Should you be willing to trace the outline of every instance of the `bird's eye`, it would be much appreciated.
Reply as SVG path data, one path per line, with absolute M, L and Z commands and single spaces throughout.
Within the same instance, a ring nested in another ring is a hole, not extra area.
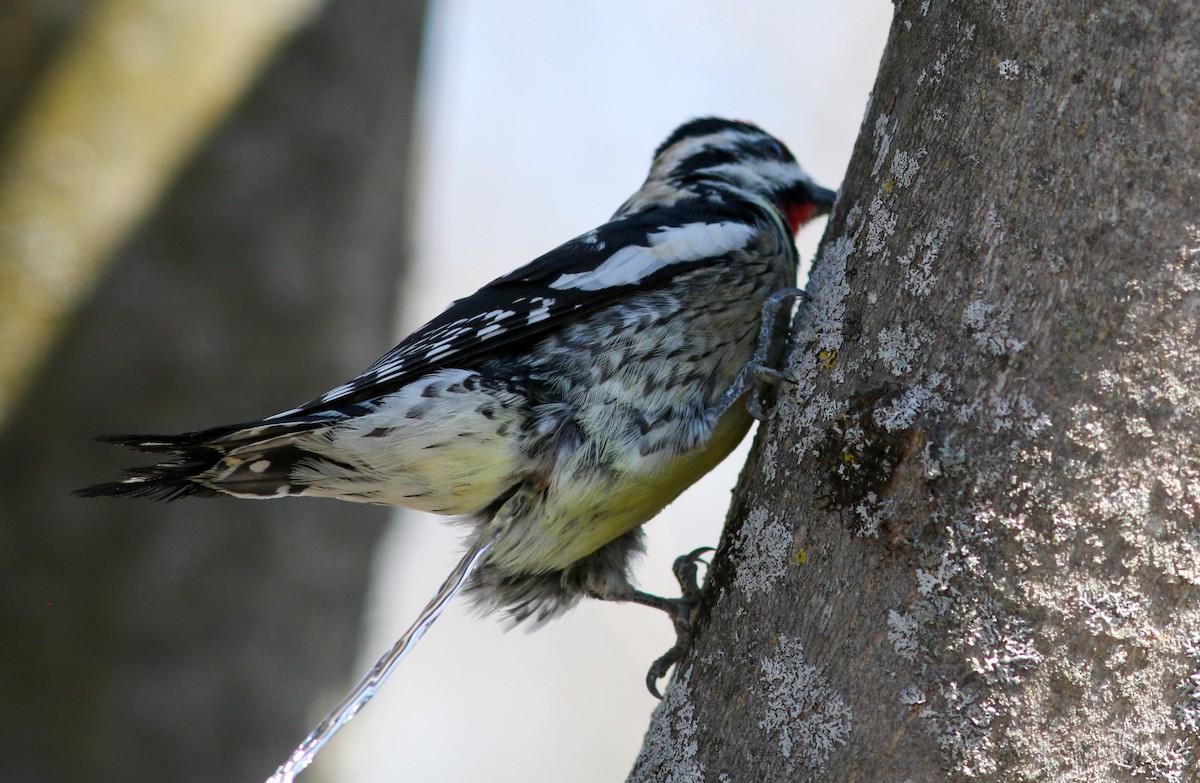
M 784 158 L 788 157 L 788 153 L 780 142 L 773 138 L 767 138 L 761 143 L 760 148 L 770 156 L 778 158 Z

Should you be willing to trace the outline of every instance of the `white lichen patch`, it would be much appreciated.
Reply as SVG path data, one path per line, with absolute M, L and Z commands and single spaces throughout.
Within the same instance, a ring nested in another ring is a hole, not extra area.
M 1043 657 L 1036 647 L 1030 627 L 1023 619 L 1014 616 L 1002 618 L 984 616 L 979 624 L 973 643 L 981 652 L 968 658 L 973 670 L 982 676 L 985 682 L 992 685 L 999 683 L 1012 684 L 1018 682 L 1042 662 Z
M 969 779 L 996 771 L 996 763 L 991 753 L 994 744 L 989 731 L 999 712 L 995 704 L 975 692 L 962 689 L 956 681 L 950 681 L 940 689 L 942 708 L 927 707 L 921 711 L 921 716 L 927 721 L 936 740 L 948 757 L 955 759 L 957 771 Z
M 1095 405 L 1087 404 L 1082 404 L 1072 408 L 1071 417 L 1066 433 L 1068 438 L 1077 445 L 1094 452 L 1098 452 L 1106 449 L 1109 439 L 1104 430 L 1104 423 L 1101 419 L 1101 413 Z
M 951 51 L 940 51 L 936 57 L 931 69 L 933 74 L 933 83 L 939 82 L 946 72 L 946 67 Z
M 756 508 L 749 513 L 733 542 L 737 550 L 734 586 L 748 595 L 769 591 L 775 583 L 786 574 L 792 541 L 792 534 L 779 518 L 769 516 L 764 509 Z
M 992 433 L 1007 432 L 1016 432 L 1034 439 L 1051 426 L 1049 417 L 1039 412 L 1032 399 L 1020 392 L 1010 396 L 993 393 L 989 394 L 982 409 L 986 426 Z
M 918 355 L 924 339 L 924 329 L 918 324 L 907 326 L 902 325 L 881 329 L 877 336 L 878 350 L 877 355 L 879 359 L 893 376 L 900 377 L 912 371 L 914 361 Z
M 1200 738 L 1200 634 L 1195 634 L 1190 637 L 1185 646 L 1185 653 L 1193 668 L 1179 684 L 1181 698 L 1176 707 L 1175 716 L 1177 724 L 1195 738 Z
M 820 668 L 807 662 L 801 642 L 780 635 L 776 656 L 761 661 L 760 683 L 766 703 L 765 713 L 758 725 L 777 741 L 780 754 L 788 761 L 789 772 L 798 768 L 811 772 L 820 771 L 835 748 L 845 743 L 851 730 L 852 715 L 843 698 L 828 682 Z
M 898 396 L 888 404 L 877 409 L 873 415 L 875 422 L 888 431 L 897 432 L 908 429 L 914 425 L 918 417 L 924 412 L 936 412 L 945 410 L 947 403 L 938 390 L 948 381 L 943 373 L 931 373 L 929 377 L 921 379 L 907 388 Z
M 789 359 L 787 373 L 795 382 L 794 392 L 786 395 L 781 400 L 778 419 L 793 423 L 798 434 L 792 445 L 794 452 L 802 454 L 813 448 L 821 438 L 825 423 L 833 420 L 843 410 L 843 403 L 816 391 L 824 375 L 830 375 L 838 382 L 846 371 L 846 361 L 842 355 L 844 321 L 849 288 L 846 273 L 848 259 L 854 248 L 853 239 L 844 235 L 827 245 L 819 262 L 814 268 L 808 287 L 811 300 L 799 313 L 793 345 L 800 349 Z
M 925 296 L 929 294 L 938 278 L 933 271 L 933 265 L 941 251 L 943 238 L 952 226 L 948 219 L 943 218 L 938 220 L 935 229 L 912 241 L 897 261 L 905 270 L 904 289 L 917 296 Z
M 764 456 L 761 463 L 764 477 L 768 486 L 774 486 L 778 476 L 779 450 L 778 439 L 767 439 L 764 449 Z
M 919 160 L 927 155 L 927 151 L 923 147 L 914 155 L 910 155 L 902 150 L 897 150 L 893 156 L 890 168 L 894 182 L 902 188 L 908 188 L 913 185 L 920 170 Z
M 917 706 L 927 703 L 927 698 L 924 692 L 918 687 L 914 685 L 908 685 L 901 689 L 898 695 L 900 703 L 909 706 Z
M 1194 778 L 1188 774 L 1189 768 L 1195 770 L 1192 761 L 1194 750 L 1185 740 L 1178 740 L 1164 747 L 1147 745 L 1143 747 L 1131 747 L 1126 749 L 1125 758 L 1113 765 L 1117 768 L 1125 770 L 1131 779 L 1165 783 L 1194 783 Z
M 1115 590 L 1085 589 L 1076 596 L 1074 603 L 1076 610 L 1082 618 L 1087 628 L 1095 635 L 1105 634 L 1110 636 L 1123 635 L 1136 619 L 1142 616 L 1145 610 L 1140 601 L 1136 598 Z
M 864 250 L 867 255 L 875 255 L 884 249 L 886 239 L 895 233 L 897 225 L 897 215 L 884 204 L 881 196 L 876 195 L 868 207 L 868 220 Z
M 998 65 L 999 74 L 1006 80 L 1014 80 L 1020 77 L 1021 71 L 1021 65 L 1015 60 L 1001 60 Z
M 972 334 L 972 338 L 979 347 L 987 353 L 996 356 L 1000 356 L 1011 353 L 1018 353 L 1025 348 L 1025 342 L 1010 336 L 1010 324 L 1013 314 L 1011 307 L 1000 307 L 979 299 L 972 299 L 963 310 L 961 322 Z
M 918 624 L 916 620 L 907 613 L 902 614 L 894 610 L 889 610 L 887 625 L 887 637 L 898 655 L 908 661 L 915 661 L 920 647 L 914 637 Z
M 820 264 L 815 268 L 810 281 L 809 290 L 812 300 L 805 311 L 809 315 L 807 327 L 815 341 L 817 352 L 835 357 L 842 347 L 843 323 L 846 311 L 846 301 L 849 295 L 849 286 L 846 276 L 847 261 L 854 248 L 853 240 L 844 236 L 829 244 L 822 256 Z
M 930 598 L 948 594 L 951 589 L 951 579 L 962 570 L 960 565 L 952 559 L 951 552 L 941 552 L 941 558 L 935 569 L 917 568 L 915 572 L 918 594 L 923 597 Z

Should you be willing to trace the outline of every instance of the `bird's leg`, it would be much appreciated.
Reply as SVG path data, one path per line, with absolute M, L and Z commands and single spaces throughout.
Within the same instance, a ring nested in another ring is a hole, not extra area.
M 799 288 L 786 288 L 775 292 L 765 300 L 761 310 L 760 329 L 754 354 L 716 404 L 718 418 L 749 391 L 750 395 L 746 402 L 747 408 L 752 417 L 763 422 L 767 417 L 762 408 L 762 397 L 765 386 L 776 386 L 789 379 L 776 367 L 782 359 L 784 344 L 777 339 L 781 312 L 785 301 L 798 299 L 809 300 L 808 294 Z
M 675 559 L 673 571 L 681 589 L 681 596 L 677 598 L 663 598 L 629 587 L 624 590 L 599 596 L 607 600 L 626 601 L 637 603 L 662 610 L 671 617 L 676 633 L 676 642 L 667 652 L 652 663 L 646 678 L 647 689 L 657 698 L 662 698 L 657 686 L 658 680 L 665 676 L 671 666 L 682 660 L 692 641 L 692 615 L 702 596 L 702 587 L 698 581 L 698 565 L 703 554 L 714 550 L 710 547 L 702 547 Z
M 765 300 L 761 310 L 760 327 L 754 354 L 716 404 L 718 418 L 750 391 L 746 404 L 751 415 L 760 422 L 766 418 L 762 405 L 764 386 L 775 386 L 788 379 L 777 367 L 785 345 L 778 338 L 781 312 L 786 301 L 810 298 L 802 289 L 786 288 L 775 292 Z M 702 597 L 702 588 L 698 582 L 698 563 L 702 555 L 713 550 L 709 547 L 702 547 L 676 559 L 673 570 L 681 590 L 680 598 L 670 599 L 652 595 L 630 587 L 600 596 L 608 600 L 629 601 L 657 608 L 668 613 L 676 629 L 676 643 L 651 665 L 645 681 L 649 690 L 656 698 L 662 698 L 656 683 L 676 664 L 681 661 L 692 642 L 692 613 Z

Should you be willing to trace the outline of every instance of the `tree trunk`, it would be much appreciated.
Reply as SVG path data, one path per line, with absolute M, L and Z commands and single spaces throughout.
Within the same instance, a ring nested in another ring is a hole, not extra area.
M 900 2 L 859 142 L 809 285 L 814 301 L 800 310 L 787 373 L 792 376 L 745 472 L 711 576 L 694 646 L 655 717 L 630 781 L 1180 781 L 1196 779 L 1200 711 L 1200 217 L 1200 6 L 1181 0 L 1142 3 L 958 2 Z
M 0 734 L 0 780 L 16 783 L 71 780 L 252 781 L 267 777 L 350 682 L 373 549 L 384 524 L 385 511 L 346 504 L 197 500 L 174 504 L 73 499 L 69 493 L 131 464 L 130 453 L 88 442 L 97 434 L 138 430 L 177 431 L 259 417 L 309 399 L 356 373 L 392 341 L 394 296 L 408 239 L 404 224 L 409 139 L 424 3 L 389 0 L 343 0 L 329 4 L 293 39 L 119 257 L 9 421 L 0 448 L 0 701 L 9 720 Z

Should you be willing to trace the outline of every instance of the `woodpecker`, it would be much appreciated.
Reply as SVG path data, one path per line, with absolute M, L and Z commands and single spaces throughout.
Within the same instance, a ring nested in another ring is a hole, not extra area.
M 668 600 L 634 588 L 630 561 L 643 547 L 642 525 L 728 455 L 746 434 L 758 409 L 761 383 L 779 378 L 767 365 L 782 302 L 796 291 L 796 230 L 831 209 L 836 192 L 815 185 L 780 141 L 751 123 L 706 116 L 681 125 L 657 148 L 646 182 L 605 222 L 452 304 L 353 379 L 304 404 L 263 419 L 168 436 L 121 435 L 100 439 L 161 456 L 157 465 L 125 471 L 123 480 L 78 490 L 84 496 L 145 496 L 166 499 L 224 494 L 247 498 L 326 497 L 415 509 L 458 518 L 474 526 L 472 537 L 495 536 L 494 544 L 466 587 L 483 611 L 505 610 L 514 623 L 540 623 L 569 609 L 583 596 L 640 603 L 666 610 L 675 621 L 680 642 L 650 670 L 649 687 L 680 657 L 695 600 L 698 550 L 675 563 L 684 596 Z

